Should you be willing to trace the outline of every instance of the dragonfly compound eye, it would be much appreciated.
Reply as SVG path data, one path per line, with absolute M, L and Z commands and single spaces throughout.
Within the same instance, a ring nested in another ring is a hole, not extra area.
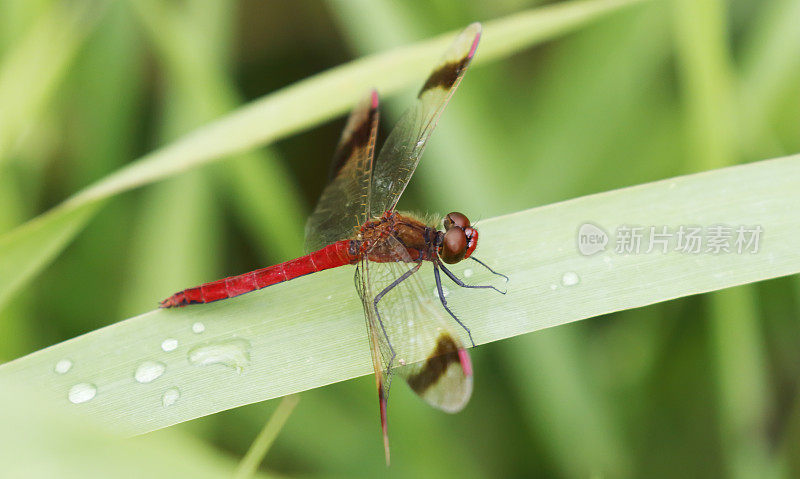
M 468 218 L 463 214 L 458 212 L 450 212 L 445 218 L 443 223 L 446 230 L 450 229 L 454 226 L 459 226 L 462 230 L 467 228 L 470 226 L 470 222 Z
M 478 240 L 478 232 L 475 228 L 468 227 L 464 229 L 467 240 L 467 245 L 466 252 L 463 259 L 469 258 L 476 248 Z
M 467 236 L 463 229 L 455 227 L 449 229 L 444 235 L 439 253 L 441 258 L 445 263 L 452 264 L 456 263 L 464 259 L 467 250 L 468 244 Z

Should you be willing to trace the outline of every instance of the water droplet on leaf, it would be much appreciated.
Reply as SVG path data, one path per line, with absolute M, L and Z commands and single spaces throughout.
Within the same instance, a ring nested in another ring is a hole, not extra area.
M 167 352 L 175 350 L 178 346 L 178 340 L 173 338 L 170 338 L 166 339 L 162 342 L 161 347 L 163 351 Z
M 71 368 L 73 364 L 71 360 L 67 359 L 62 359 L 56 363 L 54 367 L 54 371 L 59 374 L 64 374 L 68 372 Z
M 140 383 L 149 383 L 158 378 L 165 372 L 166 365 L 162 363 L 153 361 L 145 361 L 136 368 L 135 375 L 136 381 Z
M 561 282 L 565 286 L 572 286 L 578 284 L 580 280 L 579 276 L 574 272 L 570 271 L 563 274 Z
M 173 405 L 179 399 L 180 395 L 180 391 L 177 387 L 173 387 L 168 389 L 163 393 L 162 398 L 162 403 L 165 407 Z
M 95 385 L 88 383 L 79 383 L 70 388 L 68 395 L 68 397 L 71 403 L 78 404 L 90 401 L 96 396 L 97 389 Z
M 250 343 L 242 339 L 233 339 L 226 341 L 222 341 L 196 347 L 191 349 L 188 354 L 188 359 L 190 363 L 196 366 L 203 366 L 215 364 L 219 364 L 236 369 L 239 373 L 250 361 L 249 355 Z
M 433 291 L 434 298 L 438 299 L 440 298 L 438 290 L 439 289 L 435 287 L 434 286 Z M 446 287 L 442 286 L 442 292 L 444 297 L 448 296 L 450 292 L 449 291 Z

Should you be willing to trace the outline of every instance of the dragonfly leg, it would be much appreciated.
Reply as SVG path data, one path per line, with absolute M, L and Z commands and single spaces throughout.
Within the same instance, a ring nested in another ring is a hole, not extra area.
M 375 297 L 373 301 L 373 306 L 383 334 L 390 349 L 391 355 L 387 368 L 387 374 L 389 369 L 390 370 L 396 355 L 383 323 L 378 308 L 378 304 L 381 299 L 396 286 L 418 271 L 422 264 L 422 258 L 420 255 L 420 260 L 410 269 L 386 287 L 379 293 Z
M 434 275 L 438 294 L 440 301 L 444 308 L 450 315 L 467 333 L 473 348 L 476 346 L 472 337 L 470 329 L 449 309 L 443 291 L 439 269 L 438 262 L 434 261 Z M 441 266 L 451 279 L 455 277 L 443 266 Z
M 445 273 L 451 280 L 461 287 L 475 289 L 492 289 L 502 294 L 506 294 L 506 291 L 501 290 L 491 285 L 470 285 L 464 282 L 442 264 L 440 262 L 438 265 Z M 503 277 L 508 281 L 508 278 L 504 275 L 496 273 L 487 267 L 487 269 L 493 273 Z M 480 264 L 484 264 L 477 260 Z
M 505 274 L 499 273 L 495 271 L 483 262 L 472 256 L 469 258 L 475 261 L 493 274 L 503 277 L 508 283 L 509 279 Z

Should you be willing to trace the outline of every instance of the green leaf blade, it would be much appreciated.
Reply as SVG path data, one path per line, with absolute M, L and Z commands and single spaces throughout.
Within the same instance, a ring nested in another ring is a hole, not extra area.
M 797 248 L 800 224 L 790 218 L 800 199 L 796 181 L 800 174 L 800 156 L 796 155 L 626 188 L 490 219 L 480 223 L 481 243 L 476 255 L 511 278 L 507 295 L 449 287 L 448 301 L 471 328 L 476 341 L 482 344 L 602 314 L 800 272 L 800 253 Z M 352 268 L 344 267 L 313 274 L 226 301 L 181 309 L 152 311 L 40 351 L 0 367 L 0 377 L 45 385 L 47 402 L 86 411 L 101 420 L 130 433 L 142 433 L 226 409 L 313 388 L 369 373 L 371 365 L 360 302 L 352 285 Z M 611 232 L 617 225 L 761 225 L 764 231 L 759 251 L 754 254 L 614 254 L 613 243 L 607 251 L 587 258 L 578 253 L 575 242 L 578 227 L 589 220 Z M 219 364 L 197 365 L 189 361 L 193 348 L 218 344 L 247 345 L 241 370 Z M 134 378 L 134 370 L 146 360 L 164 363 L 167 372 L 150 383 L 140 384 Z M 70 386 L 84 382 L 98 385 L 96 398 L 75 406 L 66 400 Z M 173 406 L 162 406 L 162 394 L 173 386 L 181 390 L 181 397 Z M 53 373 L 53 366 L 61 359 L 70 359 L 75 366 L 64 375 Z M 160 345 L 167 338 L 178 339 L 178 349 L 163 352 Z M 580 281 L 572 286 L 561 283 L 565 273 L 575 273 Z M 433 295 L 432 275 L 427 267 L 421 278 Z M 206 327 L 203 333 L 194 333 L 191 326 L 198 321 Z

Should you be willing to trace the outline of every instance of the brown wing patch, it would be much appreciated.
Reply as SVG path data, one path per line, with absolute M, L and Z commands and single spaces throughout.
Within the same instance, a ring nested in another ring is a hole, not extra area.
M 428 139 L 451 96 L 458 86 L 474 55 L 480 38 L 481 26 L 477 22 L 467 27 L 453 42 L 433 69 L 419 92 L 417 100 L 403 115 L 386 140 L 375 163 L 370 200 L 370 217 L 376 217 L 393 209 L 415 170 Z
M 348 160 L 356 155 L 359 150 L 363 150 L 370 147 L 371 140 L 373 142 L 372 132 L 377 120 L 378 110 L 377 92 L 373 91 L 370 97 L 370 105 L 366 108 L 363 107 L 355 110 L 349 119 L 339 143 L 332 159 L 329 175 L 329 180 L 333 180 L 339 173 Z
M 457 345 L 450 335 L 446 333 L 442 333 L 437 340 L 436 346 L 419 371 L 412 375 L 409 375 L 406 379 L 408 384 L 417 394 L 422 395 L 430 388 L 438 383 L 439 380 L 444 376 L 451 364 L 461 365 Z
M 426 92 L 435 88 L 441 88 L 448 91 L 456 82 L 460 78 L 472 57 L 467 56 L 456 62 L 450 62 L 443 65 L 432 73 L 427 79 L 425 83 L 418 93 L 418 99 Z
M 330 172 L 331 177 L 306 225 L 306 248 L 309 252 L 318 250 L 334 242 L 352 237 L 356 232 L 356 228 L 367 220 L 369 209 L 369 198 L 374 148 L 378 119 L 378 94 L 373 89 L 356 107 L 350 115 L 334 155 Z

